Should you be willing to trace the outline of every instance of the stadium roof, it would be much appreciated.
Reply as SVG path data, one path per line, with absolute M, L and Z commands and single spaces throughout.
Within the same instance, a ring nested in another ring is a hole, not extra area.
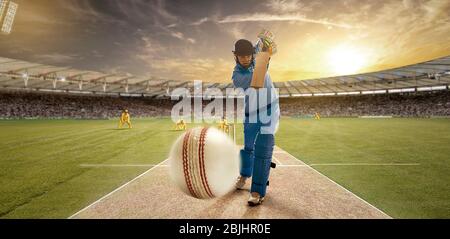
M 195 87 L 194 82 L 190 81 L 172 80 L 154 77 L 139 77 L 124 73 L 114 74 L 79 70 L 68 67 L 59 67 L 0 57 L 0 87 L 7 89 L 22 89 L 48 91 L 80 93 L 95 93 L 160 97 L 166 97 L 173 89 L 182 87 L 189 89 L 193 94 Z M 279 90 L 282 97 L 314 96 L 397 92 L 421 90 L 448 89 L 450 84 L 450 56 L 426 62 L 372 73 L 316 79 L 281 82 L 274 83 Z M 232 84 L 203 82 L 202 89 L 213 88 L 225 89 L 232 88 Z

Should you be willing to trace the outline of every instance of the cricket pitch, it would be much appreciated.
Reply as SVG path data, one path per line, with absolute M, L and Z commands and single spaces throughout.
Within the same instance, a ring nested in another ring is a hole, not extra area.
M 247 205 L 250 183 L 249 181 L 243 190 L 234 191 L 223 197 L 209 200 L 201 200 L 190 197 L 182 193 L 170 180 L 167 161 L 162 162 L 126 184 L 110 193 L 71 216 L 70 218 L 82 219 L 105 218 L 111 219 L 122 218 L 179 219 L 298 219 L 325 218 L 335 218 L 354 219 L 358 218 L 373 219 L 391 218 L 389 216 L 304 163 L 277 146 L 274 152 L 274 161 L 278 164 L 277 168 L 271 170 L 270 181 L 265 202 L 261 206 L 252 208 Z

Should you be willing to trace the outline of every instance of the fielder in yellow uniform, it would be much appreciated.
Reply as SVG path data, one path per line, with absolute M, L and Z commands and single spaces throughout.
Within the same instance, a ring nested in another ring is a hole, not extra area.
M 184 120 L 182 119 L 180 120 L 176 123 L 175 130 L 186 130 L 186 124 Z
M 132 128 L 132 125 L 130 120 L 131 120 L 130 114 L 129 114 L 128 110 L 124 110 L 121 115 L 119 123 L 119 128 L 122 128 L 123 124 L 127 124 L 130 129 Z
M 321 118 L 320 114 L 319 113 L 315 113 L 315 117 L 313 117 L 317 120 L 320 120 Z
M 219 129 L 224 132 L 228 134 L 229 133 L 229 129 L 230 125 L 228 123 L 226 118 L 224 117 L 219 124 Z

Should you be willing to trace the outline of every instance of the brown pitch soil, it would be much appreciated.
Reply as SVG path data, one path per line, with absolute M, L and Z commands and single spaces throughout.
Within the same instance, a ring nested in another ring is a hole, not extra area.
M 71 218 L 147 218 L 160 219 L 173 218 L 193 219 L 204 218 L 237 219 L 246 218 L 268 219 L 275 218 L 286 219 L 293 218 L 297 219 L 310 218 L 363 218 L 368 219 L 377 218 L 382 219 L 390 217 L 354 194 L 340 186 L 304 163 L 277 147 L 274 152 L 274 162 L 278 162 L 278 167 L 271 170 L 270 183 L 264 203 L 257 207 L 249 207 L 247 201 L 249 194 L 250 180 L 244 190 L 234 191 L 223 197 L 209 200 L 201 200 L 193 198 L 184 194 L 175 186 L 170 181 L 167 162 L 162 163 L 125 186 L 88 206 L 72 216 Z

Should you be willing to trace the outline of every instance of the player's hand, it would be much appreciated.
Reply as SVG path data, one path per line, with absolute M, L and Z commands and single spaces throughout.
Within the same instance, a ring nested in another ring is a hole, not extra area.
M 276 48 L 276 44 L 274 43 L 270 44 L 272 45 L 267 46 L 265 45 L 262 50 L 262 52 L 266 52 L 270 54 L 268 55 L 272 56 L 274 53 L 274 48 Z

